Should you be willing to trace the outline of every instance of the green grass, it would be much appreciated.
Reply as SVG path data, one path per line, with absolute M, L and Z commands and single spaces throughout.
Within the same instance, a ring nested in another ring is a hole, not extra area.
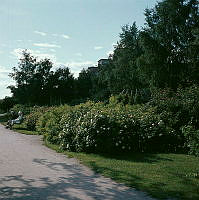
M 31 131 L 27 130 L 25 125 L 23 123 L 21 124 L 15 124 L 12 129 L 12 130 L 23 134 L 30 135 L 35 135 L 39 134 L 35 131 Z M 7 122 L 1 122 L 2 125 L 6 126 Z
M 98 173 L 102 174 L 107 177 L 109 177 L 118 182 L 123 183 L 129 186 L 148 193 L 150 195 L 159 199 L 174 198 L 179 199 L 194 200 L 199 199 L 199 158 L 197 157 L 181 154 L 144 154 L 118 155 L 107 155 L 89 154 L 83 153 L 65 152 L 61 151 L 57 145 L 50 144 L 45 141 L 45 145 L 52 149 L 65 154 L 70 157 L 74 157 L 81 161 L 85 165 L 89 167 Z M 24 130 L 22 126 L 16 125 L 14 130 L 23 133 L 31 133 L 31 131 Z M 36 134 L 33 131 L 32 134 Z
M 14 125 L 12 130 L 13 130 L 20 133 L 28 135 L 37 135 L 39 134 L 35 131 L 31 131 L 27 130 L 23 124 L 18 125 L 16 124 Z
M 63 152 L 70 157 L 74 157 L 81 161 L 84 164 L 91 168 L 96 172 L 102 174 L 107 177 L 110 177 L 117 182 L 124 183 L 129 186 L 148 193 L 149 194 L 154 197 L 161 199 L 171 198 L 193 200 L 199 199 L 199 158 L 192 156 L 181 154 L 141 154 L 121 155 L 117 155 L 113 156 L 107 155 L 89 154 L 83 153 Z M 59 152 L 61 152 L 57 146 L 52 144 L 46 143 L 47 146 Z
M 13 130 L 20 133 L 28 135 L 35 135 L 39 134 L 35 131 L 31 131 L 27 130 L 25 125 L 23 123 L 21 124 L 16 124 L 14 125 L 12 130 Z

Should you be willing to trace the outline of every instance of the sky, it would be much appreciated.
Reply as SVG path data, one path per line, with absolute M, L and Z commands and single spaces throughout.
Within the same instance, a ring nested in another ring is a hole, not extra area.
M 79 72 L 84 68 L 96 65 L 98 60 L 102 58 L 108 58 L 108 56 L 113 50 L 115 45 L 119 39 L 119 35 L 122 26 L 127 24 L 132 25 L 135 20 L 137 25 L 140 28 L 144 26 L 144 9 L 154 7 L 156 0 L 0 0 L 0 100 L 6 96 L 11 96 L 10 92 L 7 86 L 14 85 L 14 81 L 7 75 L 12 71 L 12 67 L 17 67 L 21 54 L 22 50 L 27 49 L 31 54 L 39 59 L 48 58 L 54 63 L 54 69 L 63 66 L 69 67 L 71 72 L 77 77 Z

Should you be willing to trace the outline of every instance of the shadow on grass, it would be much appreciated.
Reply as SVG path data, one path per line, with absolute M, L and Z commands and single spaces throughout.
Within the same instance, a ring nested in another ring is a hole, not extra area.
M 131 173 L 131 171 L 123 169 L 121 166 L 111 167 L 107 165 L 101 166 L 96 162 L 91 160 L 87 162 L 90 167 L 96 172 L 110 177 L 116 181 L 122 182 L 129 186 L 146 192 L 156 198 L 163 199 L 180 199 L 199 200 L 199 180 L 188 178 L 184 175 L 180 175 L 178 174 L 172 173 L 172 169 L 170 169 L 159 179 L 154 178 L 154 180 L 152 176 L 145 177 L 140 174 L 139 169 L 135 172 Z M 168 162 L 175 162 L 175 160 L 169 158 L 165 158 L 165 156 L 154 154 L 137 154 L 121 156 L 122 155 L 104 155 L 103 153 L 102 157 L 109 159 L 113 159 L 123 161 L 130 161 L 134 163 L 152 164 L 154 163 L 158 164 L 159 162 L 166 161 L 168 166 Z M 160 170 L 164 171 L 164 167 Z M 165 176 L 168 174 L 169 178 Z M 177 168 L 173 170 L 178 170 Z M 173 179 L 173 181 L 168 179 Z M 133 164 L 131 165 L 133 168 Z M 148 170 L 150 174 L 150 170 Z
M 109 154 L 98 154 L 101 156 L 105 158 L 118 160 L 122 160 L 140 163 L 154 163 L 162 161 L 168 161 L 166 162 L 170 161 L 169 162 L 175 161 L 173 159 L 164 157 L 159 155 L 160 154 L 155 154 L 139 153 L 129 153 L 131 154 L 127 153 L 129 154 L 116 154 L 118 155 L 112 154 L 113 155 Z

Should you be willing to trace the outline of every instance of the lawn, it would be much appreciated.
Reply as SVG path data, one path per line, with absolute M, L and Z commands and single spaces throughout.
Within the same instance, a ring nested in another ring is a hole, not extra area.
M 96 172 L 102 174 L 107 177 L 110 177 L 117 182 L 124 183 L 129 186 L 135 188 L 139 190 L 145 191 L 152 196 L 161 199 L 165 199 L 169 198 L 197 200 L 199 199 L 199 158 L 192 156 L 181 154 L 137 154 L 133 153 L 129 155 L 103 155 L 93 154 L 79 153 L 65 152 L 68 156 L 77 158 L 79 160 L 84 164 L 91 168 Z M 47 144 L 49 147 L 59 151 L 58 147 L 54 145 Z

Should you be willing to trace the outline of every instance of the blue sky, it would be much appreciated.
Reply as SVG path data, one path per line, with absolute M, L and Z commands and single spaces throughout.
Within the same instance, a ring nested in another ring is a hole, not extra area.
M 107 58 L 109 53 L 113 50 L 113 46 L 119 39 L 119 34 L 121 31 L 121 26 L 127 24 L 131 24 L 135 21 L 140 28 L 144 25 L 144 9 L 153 7 L 157 0 L 1 0 L 0 9 L 0 25 L 1 29 L 0 34 L 0 99 L 10 95 L 10 91 L 5 87 L 15 83 L 7 76 L 15 65 L 16 67 L 23 49 L 28 49 L 32 54 L 40 59 L 45 57 L 50 58 L 54 64 L 54 68 L 64 65 L 70 68 L 72 73 L 77 77 L 79 72 L 84 68 L 95 65 L 100 58 Z

